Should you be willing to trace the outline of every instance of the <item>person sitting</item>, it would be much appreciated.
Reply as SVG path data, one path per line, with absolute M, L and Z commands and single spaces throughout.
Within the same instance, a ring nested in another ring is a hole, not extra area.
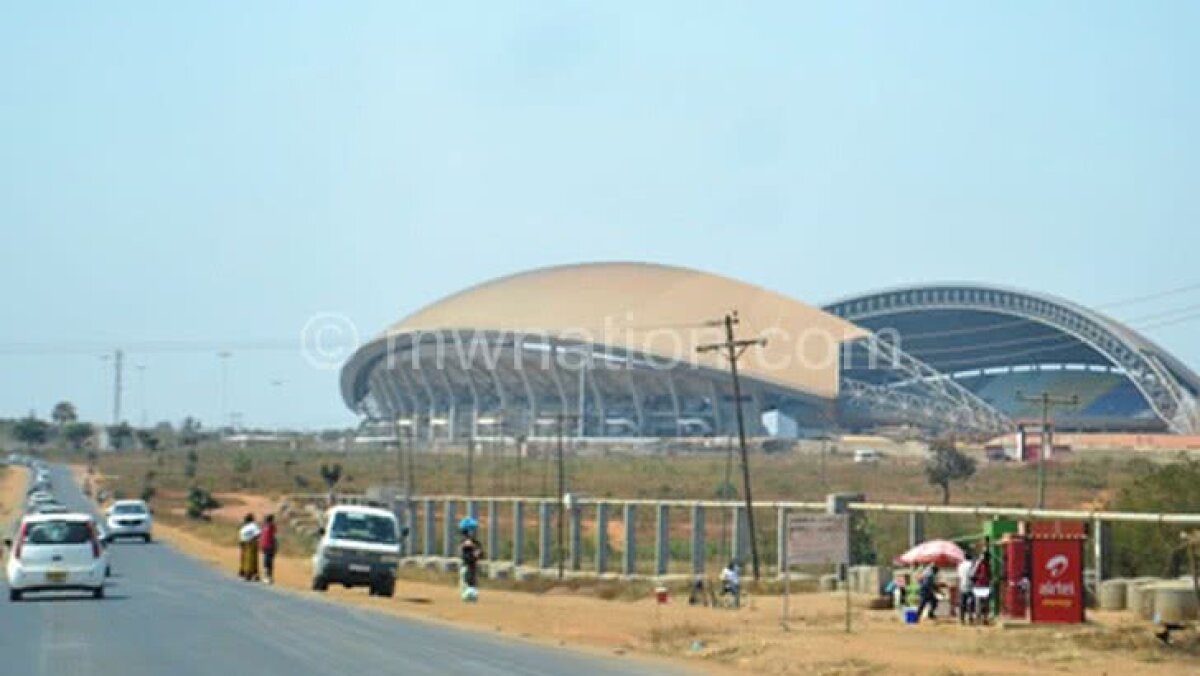
M 734 607 L 739 609 L 740 605 L 740 580 L 739 569 L 737 561 L 731 561 L 727 567 L 721 572 L 721 597 L 730 596 Z

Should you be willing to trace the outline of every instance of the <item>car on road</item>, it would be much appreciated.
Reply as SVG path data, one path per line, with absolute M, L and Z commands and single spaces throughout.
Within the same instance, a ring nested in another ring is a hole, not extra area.
M 10 601 L 18 601 L 28 592 L 68 590 L 88 591 L 97 599 L 104 597 L 106 572 L 108 568 L 107 556 L 98 538 L 94 521 L 90 515 L 78 513 L 45 515 L 26 515 L 21 521 L 14 539 L 4 541 L 9 551 L 6 572 Z
M 39 506 L 45 504 L 54 503 L 58 501 L 51 493 L 43 490 L 35 490 L 27 497 L 27 509 L 34 510 Z
M 141 539 L 147 543 L 152 542 L 153 514 L 145 502 L 141 500 L 118 500 L 111 505 L 106 512 L 105 527 L 107 541 L 111 542 L 119 538 L 132 537 Z
M 37 505 L 31 509 L 30 513 L 41 514 L 65 514 L 71 511 L 63 504 L 56 502 L 45 502 Z
M 377 508 L 361 506 L 339 505 L 329 509 L 325 515 L 313 561 L 312 590 L 325 591 L 330 584 L 339 584 L 345 587 L 367 586 L 373 596 L 393 597 L 400 552 L 400 531 L 395 517 L 391 512 Z

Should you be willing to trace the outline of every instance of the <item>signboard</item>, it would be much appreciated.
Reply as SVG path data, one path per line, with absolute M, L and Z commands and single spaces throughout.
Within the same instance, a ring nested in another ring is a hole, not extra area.
M 1031 606 L 1031 620 L 1036 623 L 1080 623 L 1084 621 L 1084 592 L 1082 571 L 1083 563 L 1083 541 L 1079 539 L 1032 539 L 1032 560 L 1030 586 Z
M 849 563 L 849 522 L 847 514 L 833 515 L 789 514 L 787 533 L 787 565 L 828 565 Z

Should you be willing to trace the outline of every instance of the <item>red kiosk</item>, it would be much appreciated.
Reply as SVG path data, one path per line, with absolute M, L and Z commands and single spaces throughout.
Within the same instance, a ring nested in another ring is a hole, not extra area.
M 1086 527 L 1082 522 L 1068 521 L 1029 522 L 1026 535 L 1009 535 L 1003 539 L 1005 584 L 1003 595 L 1005 612 L 1009 617 L 1025 618 L 1027 601 L 1030 620 L 1034 623 L 1081 623 L 1085 621 L 1085 594 L 1083 574 L 1084 560 L 1084 544 L 1087 538 Z

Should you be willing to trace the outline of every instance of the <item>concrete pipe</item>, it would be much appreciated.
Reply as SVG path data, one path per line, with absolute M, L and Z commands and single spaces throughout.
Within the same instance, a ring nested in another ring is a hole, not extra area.
M 1200 607 L 1193 587 L 1189 584 L 1185 585 L 1177 582 L 1171 582 L 1152 585 L 1154 600 L 1154 620 L 1161 623 L 1180 624 L 1198 619 L 1198 611 Z
M 1116 611 L 1125 610 L 1127 606 L 1127 587 L 1130 581 L 1123 579 L 1113 579 L 1104 581 L 1100 584 L 1099 591 L 1099 609 L 1107 611 Z

